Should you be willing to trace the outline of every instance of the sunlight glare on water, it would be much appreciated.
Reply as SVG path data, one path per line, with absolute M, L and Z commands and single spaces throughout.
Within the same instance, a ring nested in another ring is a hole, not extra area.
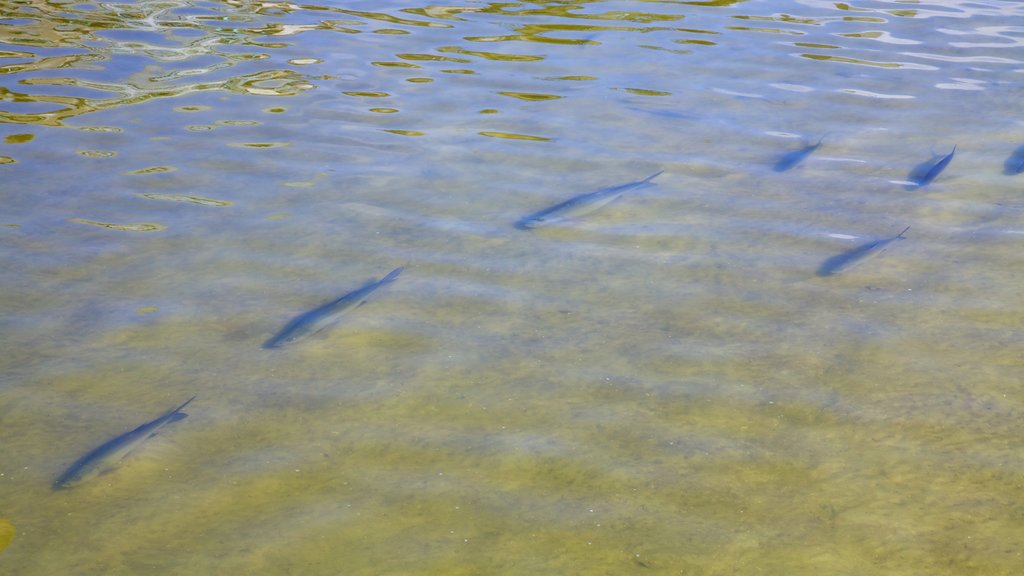
M 22 0 L 0 4 L 0 281 L 0 518 L 11 527 L 0 565 L 3 574 L 563 574 L 1012 575 L 1024 565 L 1021 426 L 1024 325 L 1021 284 L 1024 39 L 1024 3 L 1004 1 L 677 1 L 467 2 L 457 5 L 219 1 L 68 2 Z M 53 490 L 54 479 L 88 451 L 165 413 L 194 395 L 185 419 L 167 424 L 106 473 L 69 489 Z M 403 266 L 401 276 L 346 311 L 339 323 L 281 349 L 262 346 L 289 322 Z M 515 227 L 524 217 L 587 193 L 642 180 L 662 170 L 656 179 L 591 212 L 584 196 L 553 226 Z M 844 254 L 841 273 L 816 276 L 823 263 Z

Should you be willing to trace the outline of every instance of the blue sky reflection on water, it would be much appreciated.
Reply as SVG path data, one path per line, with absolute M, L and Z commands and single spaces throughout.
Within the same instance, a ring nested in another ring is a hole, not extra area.
M 0 557 L 0 570 L 25 575 L 62 573 L 471 574 L 656 572 L 692 574 L 1012 574 L 1022 563 L 1020 478 L 1022 177 L 1010 169 L 1024 139 L 1019 93 L 1024 71 L 1024 4 L 1016 2 L 471 2 L 449 6 L 367 3 L 204 2 L 60 3 L 32 0 L 0 7 L 0 249 L 5 266 L 0 274 L 0 516 L 18 531 Z M 76 457 L 193 396 L 188 417 L 148 441 L 113 471 L 67 491 L 51 491 L 52 482 Z M 401 278 L 334 326 L 284 351 L 260 348 L 287 321 L 401 267 Z M 521 217 L 581 194 L 638 180 L 663 169 L 655 184 L 556 227 L 516 230 Z M 876 239 L 891 238 L 909 226 L 883 253 L 828 278 L 814 275 L 824 261 Z M 955 147 L 955 158 L 926 188 L 905 189 L 914 168 Z M 797 162 L 781 160 L 821 142 Z

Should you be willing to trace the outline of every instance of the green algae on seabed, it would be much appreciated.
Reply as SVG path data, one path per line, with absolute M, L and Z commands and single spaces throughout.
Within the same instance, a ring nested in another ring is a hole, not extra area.
M 4 518 L 0 518 L 0 552 L 7 548 L 15 536 L 16 532 L 14 525 L 10 520 Z
M 166 173 L 176 171 L 177 168 L 170 166 L 153 166 L 126 172 L 123 174 L 130 175 L 144 175 Z
M 119 231 L 136 232 L 148 232 L 165 230 L 166 226 L 156 223 L 127 223 L 123 224 L 103 222 L 96 221 L 79 218 L 71 218 L 67 221 L 78 223 L 91 225 Z
M 145 198 L 155 200 L 190 203 L 199 205 L 220 207 L 231 206 L 231 202 L 190 195 L 181 194 L 159 193 L 144 193 L 137 195 Z

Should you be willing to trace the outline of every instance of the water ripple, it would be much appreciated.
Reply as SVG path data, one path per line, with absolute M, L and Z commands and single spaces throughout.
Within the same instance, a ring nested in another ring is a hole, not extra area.
M 347 75 L 303 73 L 294 68 L 332 68 L 343 55 L 345 40 L 325 42 L 327 34 L 345 37 L 378 36 L 379 56 L 362 65 L 410 71 L 435 61 L 465 64 L 466 68 L 423 68 L 422 75 L 398 79 L 405 84 L 436 84 L 439 91 L 460 76 L 476 75 L 483 62 L 526 64 L 570 56 L 560 50 L 600 51 L 632 38 L 633 46 L 685 59 L 725 45 L 743 45 L 745 34 L 798 37 L 794 56 L 823 65 L 849 65 L 934 73 L 938 68 L 923 61 L 1019 66 L 1021 60 L 993 55 L 990 51 L 1019 47 L 1024 41 L 1024 27 L 985 21 L 971 29 L 969 17 L 1010 18 L 1024 13 L 1019 3 L 957 2 L 914 4 L 878 1 L 854 4 L 807 0 L 787 6 L 787 13 L 770 9 L 777 3 L 709 2 L 644 3 L 643 10 L 621 10 L 602 2 L 541 5 L 515 2 L 477 6 L 382 7 L 374 11 L 283 2 L 226 2 L 216 5 L 153 0 L 130 4 L 98 3 L 95 10 L 43 2 L 0 10 L 0 17 L 8 23 L 0 54 L 8 62 L 0 67 L 0 122 L 61 125 L 74 116 L 197 92 L 219 91 L 256 96 L 297 96 L 313 88 L 324 87 Z M 902 22 L 948 18 L 927 44 L 910 36 Z M 985 82 L 961 74 L 937 84 L 984 90 Z M 891 54 L 869 46 L 918 45 L 923 49 L 900 54 L 910 61 L 894 60 Z M 612 89 L 639 90 L 638 95 L 669 95 L 676 90 L 618 83 Z M 382 86 L 342 89 L 345 94 L 395 94 L 404 90 Z M 328 48 L 328 52 L 296 54 L 300 36 Z M 580 59 L 578 77 L 607 78 L 610 73 L 593 74 L 587 59 Z M 724 12 L 733 23 L 707 18 L 712 10 Z M 735 87 L 716 86 L 729 93 L 752 93 Z M 850 86 L 851 93 L 873 92 L 867 86 Z M 472 44 L 489 44 L 500 48 L 481 50 Z M 416 42 L 398 41 L 402 36 L 417 36 Z M 497 93 L 531 92 L 509 88 Z M 281 59 L 287 68 L 271 65 Z M 449 77 L 443 83 L 433 73 Z M 776 81 L 779 86 L 800 84 Z M 946 45 L 935 40 L 948 36 Z

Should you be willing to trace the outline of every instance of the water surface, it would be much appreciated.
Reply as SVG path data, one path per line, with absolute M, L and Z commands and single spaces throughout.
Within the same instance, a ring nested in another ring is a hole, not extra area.
M 1021 449 L 1023 176 L 1005 174 L 1004 163 L 1024 141 L 1018 88 L 1024 76 L 1024 5 L 1017 2 L 470 2 L 459 5 L 240 2 L 31 2 L 0 7 L 0 251 L 0 514 L 19 529 L 0 561 L 11 574 L 626 574 L 1014 574 L 1024 562 Z M 68 491 L 51 491 L 53 479 L 81 454 L 194 395 L 187 419 L 149 441 L 114 471 Z M 260 348 L 285 322 L 401 265 L 401 279 L 331 329 L 284 351 Z M 640 179 L 661 170 L 655 184 L 557 228 L 518 231 L 516 220 L 576 195 Z M 815 277 L 822 261 L 908 226 L 911 231 L 885 253 L 838 277 Z M 956 159 L 926 189 L 904 190 L 912 166 L 957 145 Z M 828 134 L 820 148 L 786 173 L 772 170 L 780 156 Z

